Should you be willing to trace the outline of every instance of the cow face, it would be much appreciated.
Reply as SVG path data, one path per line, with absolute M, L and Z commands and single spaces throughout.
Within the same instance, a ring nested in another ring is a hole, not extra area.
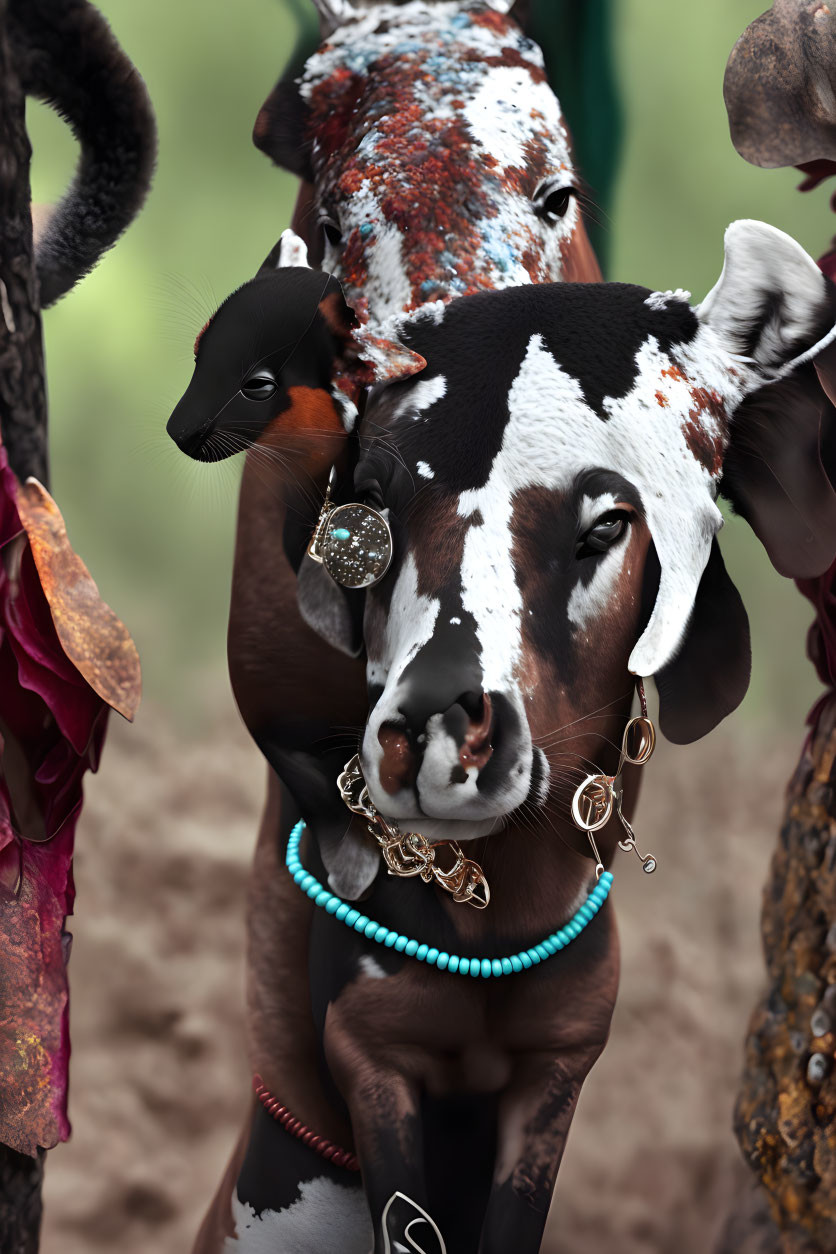
M 307 176 L 315 182 L 324 245 L 323 266 L 338 277 L 360 322 L 382 328 L 405 311 L 473 292 L 533 282 L 600 278 L 581 220 L 577 180 L 559 105 L 546 81 L 541 51 L 508 16 L 481 4 L 464 10 L 459 3 L 374 5 L 346 20 L 306 64 L 297 87 L 282 81 L 263 108 L 255 127 L 255 142 L 279 162 L 298 170 L 298 152 L 308 152 Z M 288 125 L 288 117 L 298 117 L 296 132 Z
M 557 730 L 607 710 L 611 716 L 573 744 L 576 768 L 606 757 L 600 733 L 614 738 L 628 705 L 634 676 L 657 676 L 662 727 L 673 740 L 694 739 L 740 702 L 748 681 L 749 652 L 746 616 L 716 548 L 718 489 L 743 399 L 780 377 L 831 330 L 834 319 L 833 287 L 792 239 L 760 223 L 737 223 L 727 233 L 725 267 L 719 283 L 696 310 L 683 292 L 661 293 L 626 285 L 543 285 L 466 298 L 403 329 L 404 342 L 428 361 L 423 374 L 373 395 L 364 419 L 355 488 L 389 511 L 397 557 L 385 579 L 368 593 L 365 627 L 371 709 L 362 744 L 362 762 L 372 800 L 385 815 L 417 825 L 430 838 L 477 836 L 523 806 L 542 802 L 549 785 L 549 747 Z M 796 566 L 827 566 L 836 547 L 834 495 L 828 484 L 824 514 L 795 530 Z M 761 454 L 780 483 L 800 457 L 789 433 L 782 453 L 755 419 Z M 817 453 L 809 458 L 809 483 L 792 496 L 824 495 Z M 756 487 L 743 506 L 757 527 Z

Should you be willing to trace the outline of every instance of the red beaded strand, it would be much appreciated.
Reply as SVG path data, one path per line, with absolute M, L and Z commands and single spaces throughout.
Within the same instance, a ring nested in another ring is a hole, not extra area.
M 286 1131 L 301 1141 L 334 1165 L 356 1173 L 360 1170 L 359 1163 L 355 1155 L 339 1147 L 325 1138 L 318 1136 L 290 1112 L 265 1086 L 260 1075 L 256 1074 L 253 1078 L 253 1088 L 259 1100 L 269 1115 L 283 1126 Z

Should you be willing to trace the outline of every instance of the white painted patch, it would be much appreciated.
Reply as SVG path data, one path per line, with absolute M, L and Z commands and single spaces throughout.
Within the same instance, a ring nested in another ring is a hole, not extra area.
M 286 1209 L 279 1212 L 268 1210 L 257 1215 L 250 1205 L 242 1202 L 233 1194 L 232 1211 L 236 1236 L 226 1238 L 223 1247 L 224 1254 L 321 1254 L 325 1251 L 339 1249 L 340 1254 L 369 1254 L 373 1241 L 372 1225 L 365 1196 L 360 1185 L 348 1186 L 337 1184 L 324 1176 L 299 1184 L 300 1197 Z
M 449 621 L 451 625 L 461 625 L 461 618 L 457 616 L 452 616 Z
M 434 477 L 434 472 L 425 461 L 419 460 L 416 464 L 417 473 L 423 478 L 427 480 L 432 480 Z
M 479 87 L 466 105 L 464 115 L 476 142 L 494 157 L 501 167 L 525 168 L 527 164 L 526 145 L 531 135 L 533 113 L 537 113 L 550 131 L 559 132 L 561 117 L 556 98 L 547 83 L 536 83 L 527 69 L 514 66 L 496 66 L 483 73 Z
M 359 959 L 359 966 L 363 974 L 372 979 L 378 980 L 387 978 L 387 974 L 373 956 L 364 954 Z

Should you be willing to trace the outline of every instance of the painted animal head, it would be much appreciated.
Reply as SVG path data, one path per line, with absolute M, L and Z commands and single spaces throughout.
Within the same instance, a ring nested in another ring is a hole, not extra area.
M 541 52 L 504 11 L 511 5 L 412 0 L 405 4 L 319 5 L 327 20 L 327 41 L 306 64 L 298 83 L 282 80 L 260 111 L 254 141 L 276 161 L 316 184 L 317 208 L 324 235 L 323 266 L 339 278 L 360 322 L 384 329 L 405 311 L 470 293 L 533 282 L 600 278 L 584 229 L 578 195 L 579 186 L 559 105 L 546 80 Z
M 344 358 L 353 351 L 351 341 L 353 317 L 345 305 L 339 284 L 332 276 L 309 268 L 303 243 L 288 230 L 255 277 L 225 299 L 196 339 L 194 373 L 187 389 L 168 421 L 167 432 L 182 451 L 197 461 L 218 461 L 254 446 L 272 447 L 290 457 L 290 468 L 298 474 L 321 463 L 329 466 L 355 417 L 354 407 L 338 386 Z
M 748 622 L 739 596 L 725 571 L 715 537 L 723 522 L 716 500 L 721 489 L 759 534 L 778 569 L 789 576 L 824 570 L 836 552 L 836 497 L 819 459 L 819 422 L 826 399 L 805 374 L 804 356 L 822 347 L 836 320 L 835 288 L 793 240 L 763 223 L 738 222 L 728 229 L 723 274 L 701 305 L 692 309 L 685 292 L 661 293 L 622 284 L 531 286 L 469 297 L 410 320 L 402 330 L 404 342 L 428 361 L 424 373 L 376 392 L 363 419 L 355 486 L 358 495 L 388 510 L 397 549 L 389 574 L 366 594 L 365 637 L 371 710 L 362 742 L 362 761 L 372 800 L 388 817 L 416 824 L 429 839 L 485 835 L 502 818 L 542 803 L 550 787 L 607 764 L 606 739 L 620 736 L 635 676 L 656 676 L 662 731 L 680 743 L 702 736 L 741 701 L 749 680 Z M 577 756 L 554 755 L 561 743 Z M 328 870 L 341 882 L 337 858 Z

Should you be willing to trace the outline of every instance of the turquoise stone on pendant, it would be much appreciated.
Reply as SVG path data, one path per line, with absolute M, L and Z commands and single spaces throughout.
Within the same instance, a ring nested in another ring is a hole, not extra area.
M 373 941 L 445 971 L 475 978 L 495 978 L 518 973 L 546 961 L 573 941 L 593 919 L 609 894 L 613 881 L 612 872 L 603 872 L 595 887 L 569 921 L 541 942 L 515 954 L 499 958 L 465 958 L 439 950 L 395 932 L 351 908 L 319 883 L 314 876 L 304 870 L 299 857 L 299 847 L 305 824 L 300 820 L 291 831 L 286 853 L 286 866 L 300 889 L 337 920 Z M 348 532 L 341 528 L 331 534 L 343 539 L 339 532 Z
M 332 529 L 331 534 L 335 539 L 342 541 L 348 540 L 351 534 L 349 530 L 343 527 L 340 527 Z

